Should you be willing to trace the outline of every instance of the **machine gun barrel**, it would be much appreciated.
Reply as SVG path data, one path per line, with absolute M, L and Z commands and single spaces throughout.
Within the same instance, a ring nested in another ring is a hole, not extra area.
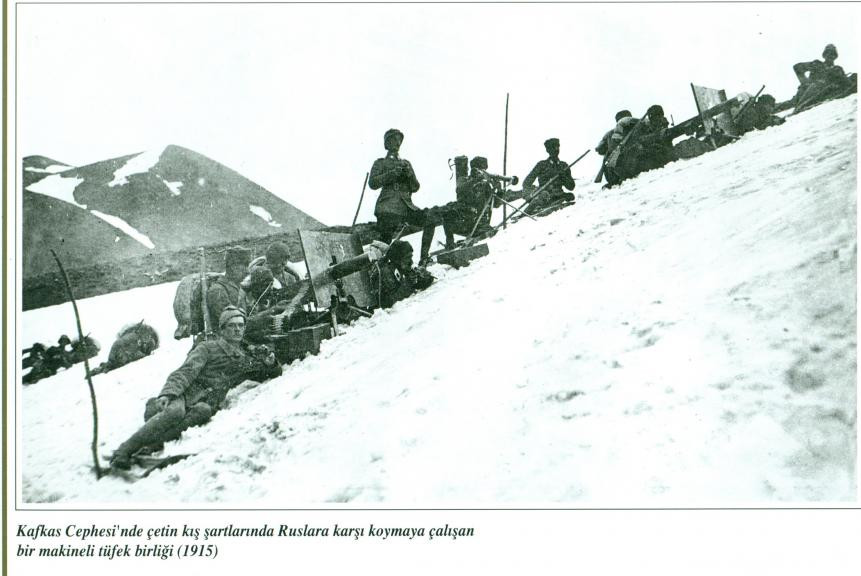
M 519 182 L 518 176 L 504 176 L 491 173 L 484 170 L 477 170 L 480 174 L 486 178 L 497 181 L 510 184 L 515 187 Z
M 666 134 L 668 137 L 675 138 L 683 134 L 688 134 L 694 132 L 697 128 L 701 126 L 704 119 L 708 119 L 721 114 L 730 110 L 732 106 L 738 102 L 738 97 L 734 97 L 713 107 L 703 111 L 702 115 L 698 115 L 688 119 L 674 126 L 667 128 Z

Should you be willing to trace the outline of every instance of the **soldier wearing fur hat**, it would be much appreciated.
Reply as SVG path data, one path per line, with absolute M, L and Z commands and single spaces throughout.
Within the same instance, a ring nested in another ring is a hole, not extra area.
M 384 146 L 387 152 L 386 156 L 375 160 L 370 171 L 368 185 L 373 190 L 381 190 L 374 209 L 378 228 L 383 242 L 389 243 L 405 223 L 423 228 L 421 255 L 422 262 L 427 259 L 436 225 L 442 224 L 442 208 L 422 209 L 413 204 L 412 195 L 419 190 L 420 185 L 410 162 L 400 157 L 399 152 L 404 136 L 400 130 L 390 129 L 384 134 Z
M 524 195 L 529 195 L 535 188 L 535 182 L 537 178 L 539 188 L 549 184 L 538 196 L 532 200 L 526 210 L 527 213 L 535 213 L 551 205 L 565 201 L 574 201 L 574 194 L 563 191 L 563 187 L 567 190 L 574 190 L 575 182 L 571 174 L 568 164 L 559 158 L 560 148 L 560 142 L 558 138 L 550 138 L 543 143 L 549 158 L 538 162 L 525 178 L 523 182 Z
M 246 307 L 245 297 L 240 285 L 247 273 L 247 268 L 251 259 L 251 254 L 250 250 L 237 246 L 228 249 L 225 256 L 225 275 L 212 282 L 207 291 L 207 303 L 210 319 L 214 322 L 227 306 Z
M 206 423 L 221 406 L 229 390 L 246 380 L 263 381 L 281 374 L 281 367 L 270 352 L 265 358 L 250 355 L 242 345 L 245 329 L 245 316 L 244 311 L 229 305 L 219 316 L 219 338 L 212 340 L 202 341 L 190 351 L 184 363 L 170 375 L 158 396 L 148 400 L 144 414 L 145 424 L 128 439 L 120 445 L 111 458 L 111 466 L 121 469 L 129 469 L 135 454 L 145 448 L 158 448 L 165 442 L 177 439 L 185 429 Z

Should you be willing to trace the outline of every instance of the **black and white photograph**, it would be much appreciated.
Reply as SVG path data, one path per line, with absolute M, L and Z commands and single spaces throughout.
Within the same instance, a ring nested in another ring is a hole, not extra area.
M 809 3 L 203 3 L 16 3 L 10 10 L 10 169 L 7 197 L 9 292 L 7 377 L 10 501 L 19 510 L 587 509 L 857 508 L 857 137 L 858 5 Z

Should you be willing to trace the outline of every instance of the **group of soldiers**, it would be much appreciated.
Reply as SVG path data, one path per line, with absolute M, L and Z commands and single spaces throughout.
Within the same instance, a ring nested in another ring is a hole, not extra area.
M 281 374 L 283 358 L 277 357 L 270 339 L 288 331 L 307 326 L 319 320 L 321 313 L 302 305 L 309 300 L 310 279 L 300 278 L 288 265 L 289 248 L 281 242 L 269 244 L 264 256 L 251 260 L 251 250 L 240 247 L 228 248 L 225 257 L 225 272 L 203 291 L 201 284 L 195 305 L 218 324 L 208 334 L 204 333 L 208 321 L 194 322 L 193 332 L 199 331 L 189 354 L 181 366 L 170 374 L 158 395 L 148 400 L 144 410 L 144 424 L 116 449 L 111 458 L 111 467 L 120 470 L 130 469 L 137 457 L 161 450 L 164 443 L 178 438 L 185 429 L 204 424 L 223 406 L 229 391 L 246 380 L 263 381 Z M 332 278 L 370 267 L 372 293 L 377 306 L 387 308 L 430 285 L 434 279 L 427 271 L 413 266 L 413 247 L 406 241 L 395 239 L 391 244 L 374 241 L 363 254 L 330 269 Z M 350 317 L 341 314 L 340 321 Z
M 197 339 L 183 365 L 169 375 L 159 394 L 146 403 L 143 426 L 116 449 L 110 464 L 117 469 L 129 469 L 137 455 L 160 449 L 164 442 L 177 438 L 186 428 L 206 423 L 222 406 L 229 391 L 244 380 L 261 381 L 281 374 L 283 360 L 266 344 L 283 331 L 306 327 L 318 320 L 321 314 L 310 306 L 310 279 L 301 277 L 288 266 L 289 249 L 278 241 L 269 246 L 264 255 L 252 261 L 250 249 L 231 247 L 225 254 L 225 273 L 199 292 L 194 308 L 217 324 L 207 339 Z M 446 250 L 455 248 L 455 234 L 471 239 L 492 235 L 496 229 L 490 225 L 492 208 L 519 198 L 526 201 L 516 211 L 535 216 L 574 202 L 574 183 L 569 164 L 560 159 L 560 141 L 551 137 L 544 142 L 547 158 L 538 162 L 523 181 L 523 190 L 512 192 L 503 185 L 518 180 L 488 173 L 488 159 L 477 155 L 470 160 L 467 174 L 464 156 L 457 167 L 456 200 L 445 205 L 419 209 L 411 198 L 421 187 L 411 163 L 399 155 L 405 134 L 392 128 L 382 137 L 386 155 L 374 162 L 367 181 L 372 190 L 380 190 L 374 212 L 380 241 L 373 241 L 361 255 L 333 265 L 325 274 L 333 281 L 362 269 L 369 269 L 375 307 L 387 308 L 435 281 L 425 268 L 430 259 L 430 249 L 436 227 L 443 226 Z M 605 159 L 601 172 L 611 186 L 647 170 L 658 168 L 677 158 L 672 139 L 684 133 L 703 139 L 702 125 L 670 126 L 660 105 L 652 105 L 639 121 L 627 109 L 616 114 L 616 126 L 605 134 L 596 149 Z M 823 63 L 801 63 L 795 67 L 802 85 L 794 99 L 797 106 L 807 106 L 828 92 L 823 86 L 839 82 L 835 69 L 836 50 L 829 44 Z M 764 94 L 731 110 L 736 126 L 743 132 L 783 123 L 774 113 L 777 107 L 773 97 Z M 412 246 L 399 238 L 406 231 L 422 231 L 419 267 L 415 266 Z M 735 140 L 715 129 L 708 136 L 713 147 Z M 208 322 L 199 318 L 191 322 L 193 335 L 203 333 Z
M 30 369 L 22 378 L 23 384 L 27 385 L 32 384 L 40 380 L 54 375 L 61 369 L 66 369 L 78 363 L 95 356 L 100 351 L 100 346 L 93 338 L 86 336 L 82 341 L 77 339 L 73 341 L 65 334 L 58 339 L 57 345 L 47 347 L 38 341 L 28 348 L 23 350 L 22 369 Z
M 736 134 L 727 134 L 714 122 L 706 135 L 704 121 L 688 121 L 677 126 L 670 126 L 660 105 L 651 105 L 642 119 L 633 118 L 629 110 L 622 110 L 616 114 L 614 127 L 604 135 L 595 150 L 605 158 L 597 182 L 604 176 L 608 188 L 646 171 L 661 167 L 674 160 L 698 155 L 733 142 L 745 133 L 782 124 L 785 120 L 775 114 L 793 107 L 797 113 L 828 100 L 842 97 L 857 91 L 857 78 L 855 74 L 846 75 L 841 67 L 834 64 L 838 54 L 834 44 L 828 44 L 823 51 L 823 59 L 795 64 L 793 68 L 800 85 L 794 97 L 779 105 L 771 94 L 763 94 L 753 98 L 738 99 L 724 112 L 730 115 Z M 690 138 L 674 146 L 673 139 L 686 133 Z
M 419 190 L 420 184 L 411 163 L 398 154 L 405 135 L 398 128 L 385 131 L 383 141 L 387 155 L 373 162 L 368 181 L 371 190 L 380 190 L 374 213 L 377 221 L 377 228 L 383 242 L 389 241 L 397 231 L 407 226 L 418 227 L 422 232 L 419 266 L 425 266 L 430 260 L 430 251 L 436 227 L 442 226 L 445 234 L 445 250 L 455 249 L 455 234 L 472 239 L 492 235 L 495 230 L 490 224 L 492 208 L 520 199 L 526 200 L 523 206 L 515 209 L 529 215 L 545 213 L 548 208 L 574 202 L 575 196 L 570 191 L 576 186 L 568 164 L 560 159 L 560 142 L 558 138 L 550 138 L 543 143 L 549 157 L 538 162 L 524 180 L 522 191 L 504 190 L 503 183 L 517 183 L 517 179 L 489 173 L 487 157 L 475 156 L 469 162 L 469 172 L 458 175 L 456 186 L 456 200 L 443 205 L 420 209 L 412 200 L 412 195 Z

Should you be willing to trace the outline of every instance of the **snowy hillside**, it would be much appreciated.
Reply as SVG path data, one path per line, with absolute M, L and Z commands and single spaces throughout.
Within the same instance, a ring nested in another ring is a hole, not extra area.
M 189 430 L 164 452 L 198 454 L 132 485 L 114 477 L 96 482 L 90 468 L 91 419 L 88 394 L 81 366 L 18 391 L 18 468 L 22 501 L 63 506 L 190 503 L 226 506 L 285 507 L 341 503 L 411 507 L 564 505 L 577 507 L 718 506 L 856 501 L 856 96 L 790 118 L 785 125 L 745 136 L 740 142 L 692 160 L 676 162 L 609 191 L 592 184 L 579 189 L 578 204 L 537 221 L 522 220 L 489 241 L 491 255 L 462 270 L 431 266 L 438 281 L 427 291 L 347 328 L 344 336 L 324 342 L 321 354 L 285 368 L 284 376 L 244 392 L 206 427 Z M 142 423 L 143 406 L 184 358 L 190 342 L 171 340 L 173 283 L 81 301 L 84 328 L 103 342 L 102 360 L 122 324 L 150 317 L 162 337 L 163 347 L 149 358 L 95 379 L 100 409 L 100 453 L 107 455 Z M 70 305 L 25 312 L 21 320 L 21 344 L 53 340 L 74 330 Z

